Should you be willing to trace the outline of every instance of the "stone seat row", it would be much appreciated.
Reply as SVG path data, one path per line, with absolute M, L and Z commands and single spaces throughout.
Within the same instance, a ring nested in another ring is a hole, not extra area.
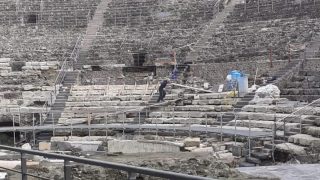
M 244 127 L 259 128 L 270 129 L 270 130 L 274 129 L 274 122 L 270 121 L 265 121 L 247 120 L 237 120 L 229 122 L 229 125 L 234 126 Z M 278 130 L 282 130 L 287 129 L 285 130 L 289 131 L 292 129 L 300 127 L 300 123 L 286 123 L 284 127 L 283 122 L 276 122 L 276 126 Z
M 112 90 L 146 90 L 152 90 L 156 88 L 158 86 L 156 85 L 150 85 L 144 84 L 146 85 L 99 85 L 81 86 L 77 86 L 79 85 L 72 86 L 72 90 L 73 92 L 78 91 L 83 91 L 90 90 L 88 91 L 95 90 L 107 90 L 105 89 Z
M 109 106 L 137 106 L 144 105 L 148 103 L 147 101 L 86 101 L 84 102 L 66 102 L 66 107 L 97 107 L 104 106 L 102 107 Z
M 138 101 L 136 100 L 146 101 L 150 99 L 151 98 L 150 95 L 129 95 L 125 95 L 115 96 L 110 94 L 110 96 L 106 95 L 107 96 L 69 96 L 68 98 L 68 102 L 74 102 L 93 101 L 97 102 L 102 101 Z M 178 95 L 172 94 L 168 94 L 165 99 L 168 100 L 178 99 Z

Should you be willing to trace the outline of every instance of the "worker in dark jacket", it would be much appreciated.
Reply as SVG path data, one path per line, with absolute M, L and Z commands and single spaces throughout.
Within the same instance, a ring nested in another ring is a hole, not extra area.
M 159 97 L 157 101 L 158 102 L 163 101 L 165 100 L 163 100 L 166 94 L 165 90 L 164 90 L 168 82 L 169 81 L 165 80 L 161 82 L 159 89 Z

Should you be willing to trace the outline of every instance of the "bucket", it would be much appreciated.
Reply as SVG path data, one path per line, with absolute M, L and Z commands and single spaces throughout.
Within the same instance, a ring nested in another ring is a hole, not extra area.
M 241 77 L 242 73 L 236 70 L 234 70 L 229 73 L 230 74 L 232 79 L 235 80 L 236 80 Z
M 232 80 L 236 80 L 238 85 L 239 96 L 242 97 L 248 92 L 248 77 L 247 75 L 240 72 L 241 71 L 234 70 L 229 73 L 229 76 L 230 74 Z

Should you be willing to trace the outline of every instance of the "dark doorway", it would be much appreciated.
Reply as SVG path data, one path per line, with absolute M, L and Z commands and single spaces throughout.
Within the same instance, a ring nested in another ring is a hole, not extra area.
M 138 52 L 140 53 L 134 53 L 133 56 L 134 62 L 134 66 L 143 66 L 144 62 L 145 62 L 146 56 L 147 53 L 143 52 Z
M 33 14 L 29 15 L 27 17 L 27 23 L 35 23 L 33 24 L 37 23 L 37 15 Z

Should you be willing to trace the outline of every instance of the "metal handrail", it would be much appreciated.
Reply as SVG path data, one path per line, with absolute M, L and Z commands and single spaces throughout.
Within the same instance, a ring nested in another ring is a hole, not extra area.
M 48 107 L 52 105 L 55 101 L 56 97 L 58 93 L 57 88 L 57 86 L 61 86 L 62 83 L 66 74 L 66 71 L 68 67 L 68 63 L 70 60 L 76 62 L 78 58 L 79 54 L 80 46 L 81 48 L 82 35 L 79 36 L 70 56 L 65 58 L 62 64 L 58 74 L 55 79 L 54 84 L 54 89 L 50 91 L 50 94 L 42 108 L 47 115 L 49 111 Z
M 68 155 L 64 155 L 49 153 L 38 151 L 32 150 L 28 150 L 6 146 L 0 145 L 0 149 L 21 153 L 21 170 L 22 180 L 27 180 L 27 175 L 28 177 L 27 171 L 26 154 L 42 156 L 44 157 L 64 160 L 64 179 L 68 180 L 72 178 L 72 174 L 71 170 L 72 166 L 70 162 L 72 162 L 90 165 L 113 169 L 127 172 L 129 178 L 134 174 L 141 174 L 170 179 L 193 180 L 212 180 L 212 178 L 202 177 L 198 176 L 194 176 L 180 173 L 166 171 L 147 168 L 117 163 L 98 160 L 91 159 L 72 156 Z

